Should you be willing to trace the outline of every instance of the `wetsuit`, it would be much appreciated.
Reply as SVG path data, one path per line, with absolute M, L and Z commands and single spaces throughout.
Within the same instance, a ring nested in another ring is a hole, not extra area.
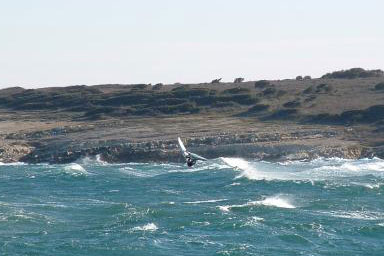
M 196 162 L 196 160 L 191 159 L 193 158 L 187 157 L 186 156 L 186 160 L 188 167 L 192 167 Z

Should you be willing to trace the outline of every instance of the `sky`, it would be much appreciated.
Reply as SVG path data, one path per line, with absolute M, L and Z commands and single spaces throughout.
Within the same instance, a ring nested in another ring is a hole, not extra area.
M 249 80 L 294 78 L 298 75 L 310 75 L 315 78 L 331 71 L 359 67 L 370 69 L 384 69 L 384 1 L 380 0 L 240 0 L 108 0 L 0 0 L 0 88 L 19 86 L 33 88 L 53 86 L 86 85 L 113 83 L 129 84 L 140 83 L 193 83 L 208 82 L 217 77 L 229 82 L 238 76 Z

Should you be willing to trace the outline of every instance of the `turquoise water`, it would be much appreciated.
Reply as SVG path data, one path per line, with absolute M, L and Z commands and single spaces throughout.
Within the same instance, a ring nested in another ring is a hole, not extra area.
M 334 159 L 320 159 L 309 162 L 294 162 L 274 163 L 250 161 L 236 158 L 222 158 L 203 163 L 198 163 L 195 168 L 188 168 L 181 164 L 132 164 L 111 165 L 86 159 L 75 164 L 61 165 L 0 165 L 0 255 L 201 255 L 384 255 L 384 161 L 379 159 L 350 160 Z

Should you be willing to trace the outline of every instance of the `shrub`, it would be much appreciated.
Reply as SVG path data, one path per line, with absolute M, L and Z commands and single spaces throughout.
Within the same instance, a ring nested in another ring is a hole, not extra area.
M 298 81 L 302 81 L 303 79 L 303 77 L 301 76 L 297 76 L 296 79 Z
M 160 99 L 156 100 L 156 105 L 178 105 L 186 102 L 186 100 L 185 99 L 173 98 L 166 98 L 164 99 Z
M 375 85 L 375 90 L 384 90 L 384 82 L 382 82 Z
M 234 83 L 242 83 L 244 80 L 244 78 L 235 78 Z
M 282 110 L 278 110 L 276 111 L 272 114 L 265 118 L 268 119 L 285 120 L 293 118 L 297 113 L 298 112 L 297 109 L 284 109 Z
M 326 93 L 332 91 L 333 87 L 326 84 L 319 84 L 321 85 L 317 85 L 316 88 L 316 93 L 320 93 L 321 92 Z
M 274 88 L 268 88 L 264 90 L 263 89 L 262 94 L 265 96 L 272 95 L 276 93 L 278 91 Z
M 161 83 L 157 83 L 159 84 L 155 84 L 152 88 L 154 90 L 160 90 L 163 86 L 163 84 Z
M 180 90 L 172 90 L 172 94 L 177 98 L 189 98 L 195 96 L 206 96 L 210 94 L 210 90 L 206 89 L 192 89 L 188 90 L 182 89 L 178 89 Z
M 251 96 L 253 95 L 247 94 L 235 94 L 237 95 L 225 96 L 221 96 L 216 98 L 216 101 L 222 102 L 231 101 L 235 102 L 242 105 L 249 105 L 257 103 L 260 100 Z
M 211 81 L 212 84 L 219 83 L 221 82 L 222 78 L 218 78 L 220 79 L 215 79 Z
M 248 93 L 250 92 L 250 89 L 246 88 L 237 87 L 235 88 L 227 89 L 222 92 L 224 94 L 233 94 Z
M 263 104 L 257 104 L 253 106 L 248 109 L 249 114 L 250 113 L 261 112 L 267 110 L 269 107 L 269 105 Z
M 158 110 L 163 113 L 165 114 L 184 113 L 188 112 L 191 113 L 196 113 L 200 111 L 200 109 L 196 108 L 194 104 L 190 103 L 183 103 L 183 104 L 171 106 L 167 106 L 159 107 Z
M 138 89 L 143 90 L 141 89 L 145 89 L 150 85 L 144 84 L 137 84 L 135 85 L 134 86 L 133 84 L 132 89 Z
M 219 102 L 214 104 L 213 103 L 213 107 L 220 108 L 228 107 L 232 107 L 235 106 L 235 103 L 231 102 Z
M 378 69 L 376 70 L 365 70 L 361 68 L 351 68 L 353 69 L 337 71 L 323 75 L 321 78 L 325 78 L 344 79 L 365 78 L 374 77 L 382 77 L 384 76 L 384 72 L 383 71 Z
M 261 81 L 256 81 L 254 87 L 257 88 L 264 88 L 270 85 L 270 82 L 266 80 L 259 80 Z
M 199 105 L 203 105 L 208 106 L 206 105 L 211 105 L 217 102 L 217 97 L 209 95 L 210 96 L 196 97 L 190 99 L 194 101 L 195 102 Z
M 295 108 L 301 105 L 301 103 L 297 101 L 290 101 L 283 104 L 283 106 L 287 108 Z

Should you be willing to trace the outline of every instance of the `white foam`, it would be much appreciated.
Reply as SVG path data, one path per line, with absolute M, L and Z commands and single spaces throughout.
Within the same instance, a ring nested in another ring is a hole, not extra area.
M 234 206 L 226 205 L 224 206 L 218 206 L 219 209 L 224 212 L 229 212 L 231 207 L 232 207 Z
M 101 154 L 97 154 L 96 157 L 96 162 L 100 164 L 100 165 L 104 165 L 109 164 L 101 159 Z
M 110 164 L 102 160 L 101 159 L 101 154 L 98 154 L 93 158 L 87 156 L 81 159 L 81 164 L 86 165 L 108 165 Z
M 260 224 L 260 222 L 264 221 L 264 218 L 262 218 L 257 216 L 253 216 L 247 219 L 247 221 L 241 226 L 255 226 Z
M 219 209 L 224 212 L 228 212 L 233 208 L 240 208 L 254 206 L 263 206 L 274 207 L 290 209 L 297 208 L 290 202 L 292 201 L 285 196 L 279 195 L 275 195 L 277 196 L 267 197 L 262 200 L 255 201 L 251 201 L 244 204 L 236 205 L 230 205 L 218 206 Z
M 132 168 L 134 167 L 125 166 L 125 167 L 118 168 L 120 172 L 127 175 L 139 177 L 143 178 L 147 178 L 154 177 L 163 173 L 163 171 L 159 169 L 160 170 L 143 170 Z
M 242 178 L 246 178 L 250 180 L 293 180 L 297 179 L 294 173 L 286 172 L 286 170 L 280 170 L 281 168 L 280 164 L 276 164 L 265 162 L 249 162 L 243 159 L 239 158 L 221 158 L 225 164 L 226 162 L 227 166 L 229 166 L 240 172 L 236 179 Z
M 296 208 L 293 204 L 291 204 L 290 200 L 286 198 L 284 198 L 280 196 L 274 196 L 272 197 L 268 197 L 263 200 L 259 201 L 256 201 L 255 204 L 260 204 L 260 205 L 276 207 L 283 208 L 287 208 L 291 209 Z
M 71 163 L 71 164 L 65 166 L 64 169 L 67 173 L 74 175 L 85 175 L 90 174 L 79 164 L 75 163 Z
M 149 223 L 143 226 L 140 226 L 132 228 L 131 230 L 134 231 L 144 231 L 153 232 L 159 229 L 158 228 L 154 223 Z
M 365 187 L 369 189 L 376 189 L 380 188 L 381 184 L 382 185 L 381 183 L 375 184 L 365 183 L 353 182 L 350 184 L 358 185 L 356 186 L 361 186 Z
M 384 160 L 378 158 L 368 159 L 352 160 L 336 158 L 326 159 L 321 158 L 310 161 L 289 161 L 281 163 L 271 163 L 260 161 L 249 161 L 239 158 L 220 158 L 226 166 L 234 168 L 234 171 L 239 173 L 235 178 L 245 178 L 251 180 L 265 180 L 269 181 L 274 180 L 292 180 L 296 181 L 301 180 L 309 181 L 313 185 L 320 180 L 331 180 L 335 178 L 340 178 L 356 176 L 363 176 L 369 174 L 376 176 L 383 177 L 384 175 Z M 368 184 L 366 188 L 377 188 L 377 185 Z
M 220 202 L 228 200 L 226 199 L 215 199 L 211 200 L 197 201 L 185 202 L 183 203 L 187 204 L 196 204 L 209 203 Z
M 344 160 L 344 163 L 340 160 L 336 162 L 331 162 L 329 159 L 326 164 L 319 167 L 315 168 L 315 170 L 320 171 L 329 170 L 338 171 L 359 172 L 384 172 L 384 161 L 380 159 L 376 158 L 372 159 L 370 159 L 354 160 L 355 161 L 349 160 Z M 330 166 L 329 163 L 333 163 Z
M 235 170 L 242 172 L 236 178 L 246 177 L 247 178 L 251 180 L 259 180 L 266 179 L 266 175 L 262 175 L 261 173 L 257 171 L 255 167 L 253 166 L 247 161 L 243 159 L 239 158 L 221 158 L 225 164 L 226 164 L 231 167 L 237 169 Z
M 331 211 L 329 212 L 321 212 L 321 213 L 335 217 L 340 218 L 350 219 L 369 220 L 383 220 L 384 218 L 384 213 L 379 212 L 359 211 L 348 211 L 350 212 L 344 211 Z
M 234 168 L 238 168 L 242 170 L 245 170 L 251 168 L 249 164 L 246 160 L 239 158 L 228 158 L 225 157 L 221 158 L 226 164 Z
M 0 162 L 0 166 L 4 165 L 5 166 L 14 166 L 27 165 L 27 163 L 21 162 L 16 162 L 6 163 Z

